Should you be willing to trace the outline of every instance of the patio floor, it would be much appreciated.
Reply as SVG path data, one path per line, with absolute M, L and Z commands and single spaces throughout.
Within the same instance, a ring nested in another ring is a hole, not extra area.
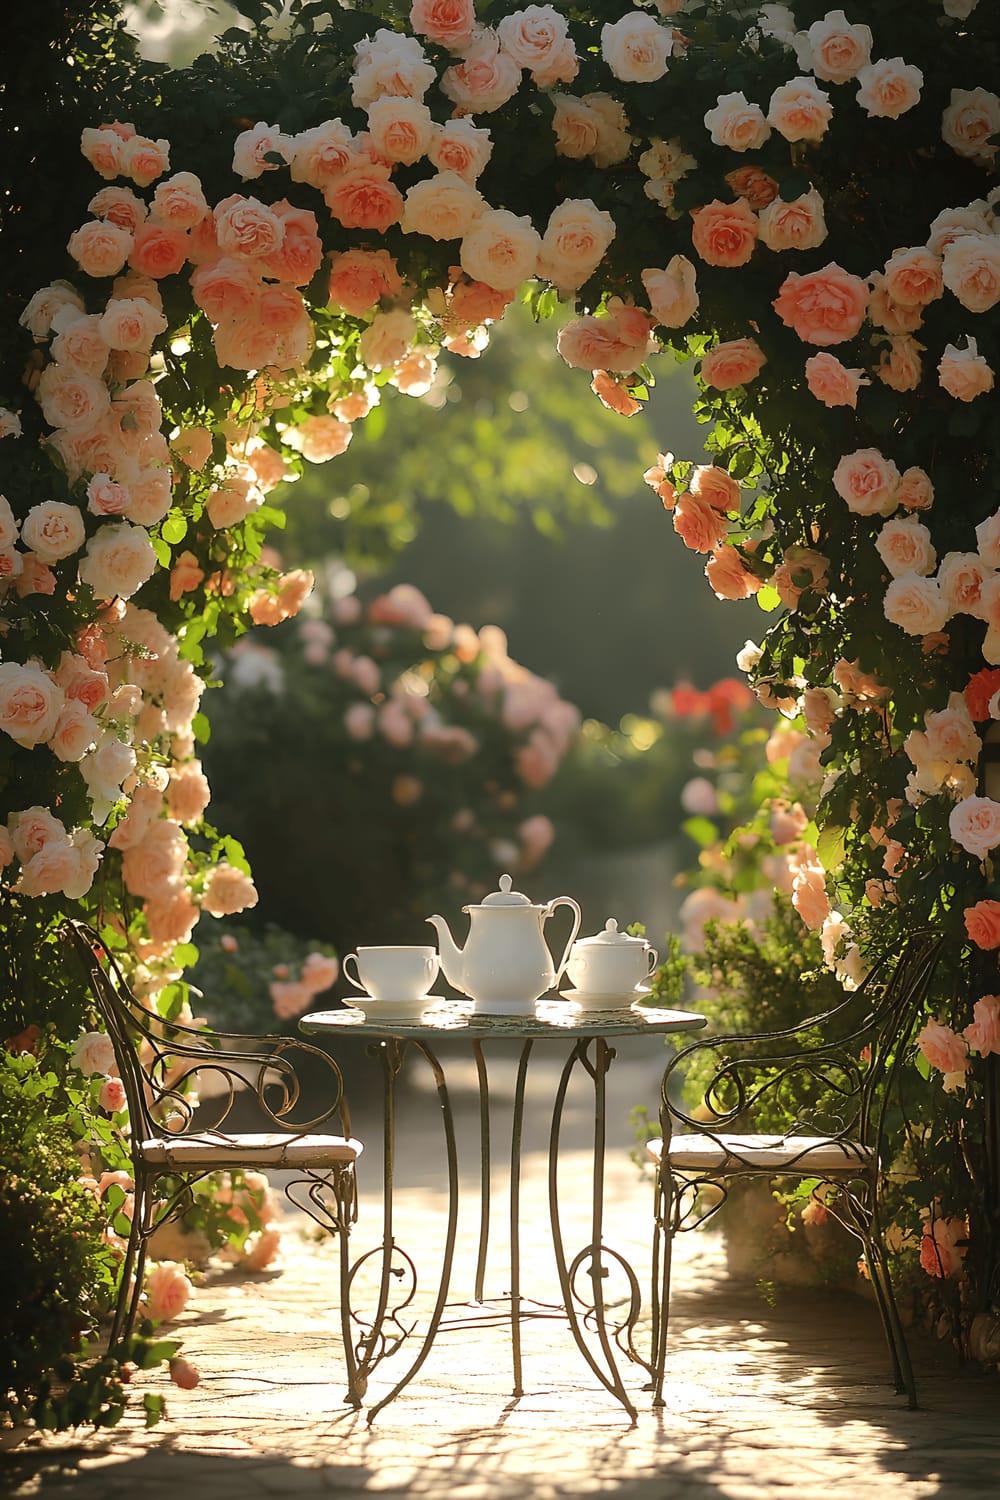
M 368 1427 L 365 1416 L 344 1407 L 336 1309 L 336 1251 L 306 1238 L 289 1216 L 281 1269 L 249 1276 L 213 1270 L 180 1323 L 185 1355 L 200 1367 L 202 1383 L 191 1393 L 178 1390 L 159 1374 L 143 1379 L 168 1393 L 169 1420 L 145 1431 L 139 1401 L 115 1434 L 70 1434 L 23 1447 L 0 1461 L 0 1478 L 10 1494 L 90 1500 L 175 1500 L 185 1486 L 217 1500 L 316 1494 L 467 1500 L 604 1495 L 630 1500 L 747 1500 L 783 1494 L 795 1497 L 994 1496 L 1000 1467 L 997 1379 L 958 1367 L 944 1349 L 913 1338 L 922 1409 L 910 1413 L 886 1381 L 886 1354 L 874 1307 L 861 1297 L 788 1290 L 769 1306 L 752 1286 L 729 1280 L 718 1238 L 700 1233 L 683 1242 L 675 1277 L 665 1411 L 652 1412 L 639 1370 L 631 1388 L 640 1414 L 636 1425 L 590 1374 L 562 1322 L 533 1321 L 524 1332 L 524 1397 L 512 1400 L 509 1345 L 505 1329 L 443 1331 L 416 1381 Z M 444 1215 L 431 1100 L 417 1077 L 408 1088 L 412 1127 L 400 1136 L 399 1236 L 418 1260 L 433 1258 Z M 609 1148 L 609 1242 L 640 1265 L 648 1247 L 651 1190 L 629 1162 L 625 1115 Z M 525 1290 L 545 1300 L 555 1285 L 545 1233 L 543 1154 L 528 1140 L 522 1210 Z M 584 1151 L 586 1105 L 567 1123 L 566 1194 L 582 1178 L 578 1219 L 568 1213 L 570 1246 L 588 1240 L 589 1162 Z M 663 1061 L 624 1048 L 620 1066 L 626 1101 L 656 1098 L 650 1087 Z M 364 1179 L 356 1250 L 374 1244 L 379 1194 L 375 1161 Z M 474 1234 L 462 1232 L 452 1285 L 457 1297 L 470 1294 Z M 449 1070 L 460 1127 L 474 1100 L 457 1059 Z M 551 1079 L 541 1064 L 528 1095 L 529 1116 L 539 1123 Z M 396 1378 L 393 1359 L 374 1375 L 368 1399 L 377 1399 Z M 494 1291 L 504 1289 L 503 1225 L 496 1224 Z M 377 1123 L 362 1112 L 356 1127 L 377 1158 Z

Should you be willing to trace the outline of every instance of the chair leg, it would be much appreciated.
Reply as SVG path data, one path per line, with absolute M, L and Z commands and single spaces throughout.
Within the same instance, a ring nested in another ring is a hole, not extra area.
M 655 1211 L 656 1215 L 654 1262 L 654 1278 L 657 1254 L 660 1261 L 658 1283 L 654 1280 L 653 1297 L 654 1320 L 653 1327 L 653 1408 L 661 1408 L 665 1405 L 662 1394 L 665 1372 L 667 1341 L 669 1321 L 669 1304 L 674 1226 L 674 1180 L 668 1166 L 662 1161 L 657 1176 Z
M 123 1342 L 122 1331 L 126 1324 L 134 1320 L 134 1314 L 129 1315 L 133 1295 L 135 1270 L 138 1253 L 142 1244 L 142 1207 L 145 1195 L 141 1184 L 136 1182 L 133 1201 L 133 1211 L 125 1254 L 120 1268 L 115 1308 L 108 1344 L 108 1352 L 114 1354 Z M 141 1285 L 141 1271 L 139 1279 Z
M 134 1277 L 127 1303 L 127 1308 L 121 1331 L 121 1344 L 126 1345 L 131 1337 L 141 1301 L 145 1265 L 147 1256 L 149 1238 L 152 1231 L 155 1206 L 153 1181 L 137 1180 L 133 1216 L 133 1231 L 138 1221 L 137 1249 L 134 1267 Z
M 865 1254 L 876 1295 L 892 1362 L 894 1384 L 897 1391 L 907 1393 L 909 1410 L 917 1409 L 916 1382 L 905 1334 L 899 1314 L 883 1248 L 876 1235 L 871 1232 L 865 1242 Z
M 339 1178 L 337 1195 L 340 1206 L 337 1228 L 339 1258 L 340 1316 L 347 1380 L 346 1402 L 356 1410 L 361 1409 L 368 1381 L 359 1378 L 351 1321 L 350 1294 L 350 1229 L 357 1192 L 354 1168 L 347 1173 Z

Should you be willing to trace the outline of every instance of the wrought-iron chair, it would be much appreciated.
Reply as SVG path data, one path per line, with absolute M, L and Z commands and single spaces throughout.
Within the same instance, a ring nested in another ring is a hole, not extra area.
M 94 930 L 81 922 L 65 921 L 61 930 L 86 969 L 94 1002 L 110 1037 L 127 1100 L 134 1189 L 131 1227 L 122 1264 L 109 1348 L 119 1349 L 129 1340 L 140 1305 L 149 1239 L 158 1226 L 191 1205 L 191 1185 L 217 1170 L 248 1169 L 289 1171 L 284 1190 L 290 1201 L 339 1239 L 340 1313 L 347 1371 L 347 1402 L 360 1408 L 362 1396 L 350 1327 L 348 1237 L 357 1215 L 355 1164 L 363 1146 L 352 1136 L 340 1069 L 324 1051 L 286 1036 L 244 1036 L 199 1030 L 175 1021 L 165 1021 L 143 1006 L 131 991 L 117 963 Z M 292 1119 L 300 1098 L 300 1079 L 290 1054 L 306 1055 L 323 1068 L 330 1099 L 320 1113 L 301 1123 Z M 229 1132 L 223 1128 L 238 1094 L 251 1094 L 267 1128 L 261 1133 Z M 188 1093 L 200 1077 L 211 1080 L 211 1098 L 197 1106 Z M 333 1117 L 340 1123 L 340 1134 L 317 1133 Z
M 663 1076 L 660 1113 L 662 1138 L 647 1142 L 647 1155 L 657 1164 L 654 1244 L 652 1349 L 654 1405 L 663 1406 L 672 1246 L 676 1233 L 702 1225 L 724 1203 L 730 1182 L 754 1177 L 813 1179 L 826 1188 L 826 1210 L 860 1241 L 890 1353 L 894 1383 L 916 1407 L 914 1374 L 889 1275 L 883 1232 L 884 1151 L 887 1113 L 941 948 L 941 939 L 919 932 L 908 939 L 900 954 L 877 963 L 861 986 L 828 1012 L 774 1033 L 710 1037 L 691 1044 L 672 1056 Z M 712 1072 L 697 1113 L 688 1113 L 672 1095 L 691 1062 Z M 778 1112 L 788 1120 L 780 1134 L 772 1128 Z M 752 1133 L 763 1115 L 767 1133 Z

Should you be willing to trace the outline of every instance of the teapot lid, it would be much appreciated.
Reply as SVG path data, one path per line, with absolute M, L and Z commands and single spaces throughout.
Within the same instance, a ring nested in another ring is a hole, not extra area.
M 529 897 L 522 893 L 512 890 L 512 878 L 510 874 L 503 874 L 500 878 L 500 889 L 489 894 L 483 898 L 482 905 L 490 907 L 527 907 L 533 905 Z
M 582 945 L 609 946 L 621 947 L 626 945 L 641 944 L 645 945 L 645 939 L 631 936 L 626 933 L 619 931 L 617 920 L 612 917 L 607 920 L 605 927 L 599 934 L 579 940 Z

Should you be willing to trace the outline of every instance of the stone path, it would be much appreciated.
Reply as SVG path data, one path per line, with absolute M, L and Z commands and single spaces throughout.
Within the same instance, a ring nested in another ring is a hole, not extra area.
M 81 1500 L 176 1500 L 185 1486 L 218 1500 L 294 1495 L 425 1497 L 429 1500 L 553 1500 L 559 1496 L 613 1496 L 620 1500 L 755 1500 L 759 1497 L 973 1497 L 997 1494 L 1000 1453 L 996 1379 L 959 1369 L 941 1349 L 913 1340 L 923 1409 L 910 1413 L 884 1380 L 886 1356 L 873 1307 L 861 1298 L 783 1292 L 771 1307 L 750 1287 L 727 1280 L 719 1242 L 710 1234 L 689 1237 L 675 1279 L 665 1412 L 653 1413 L 636 1377 L 637 1424 L 596 1384 L 561 1321 L 532 1321 L 525 1332 L 524 1398 L 512 1400 L 509 1345 L 505 1329 L 443 1332 L 416 1381 L 373 1424 L 344 1406 L 335 1303 L 337 1264 L 333 1246 L 308 1240 L 289 1219 L 282 1270 L 248 1277 L 212 1271 L 181 1324 L 185 1353 L 202 1371 L 198 1389 L 182 1393 L 157 1374 L 149 1384 L 168 1393 L 169 1420 L 147 1432 L 136 1409 L 115 1433 L 50 1438 L 0 1460 L 4 1488 L 19 1496 Z M 432 1136 L 416 1128 L 404 1132 L 398 1199 L 400 1239 L 420 1259 L 432 1259 L 445 1214 Z M 611 1150 L 608 1241 L 640 1264 L 648 1246 L 650 1191 L 628 1159 L 628 1127 L 621 1123 Z M 530 1142 L 525 1159 L 523 1266 L 533 1294 L 545 1298 L 554 1291 L 554 1272 L 544 1233 L 544 1157 Z M 590 1164 L 580 1145 L 587 1112 L 582 1107 L 568 1140 L 565 1182 L 586 1181 L 578 1216 L 569 1215 L 568 1243 L 586 1243 Z M 642 1095 L 663 1059 L 635 1056 L 621 1061 L 628 1103 Z M 371 1162 L 355 1242 L 358 1251 L 374 1243 L 379 1193 Z M 462 1234 L 452 1289 L 461 1297 L 472 1288 L 472 1228 Z M 408 1119 L 434 1125 L 432 1104 L 415 1077 L 404 1100 Z M 502 1224 L 491 1255 L 492 1290 L 505 1290 Z M 370 1399 L 389 1389 L 392 1359 L 373 1377 Z M 455 1061 L 460 1132 L 470 1102 Z M 358 1132 L 374 1147 L 376 1122 L 368 1117 Z M 536 1096 L 541 1114 L 546 1091 L 542 1067 Z

